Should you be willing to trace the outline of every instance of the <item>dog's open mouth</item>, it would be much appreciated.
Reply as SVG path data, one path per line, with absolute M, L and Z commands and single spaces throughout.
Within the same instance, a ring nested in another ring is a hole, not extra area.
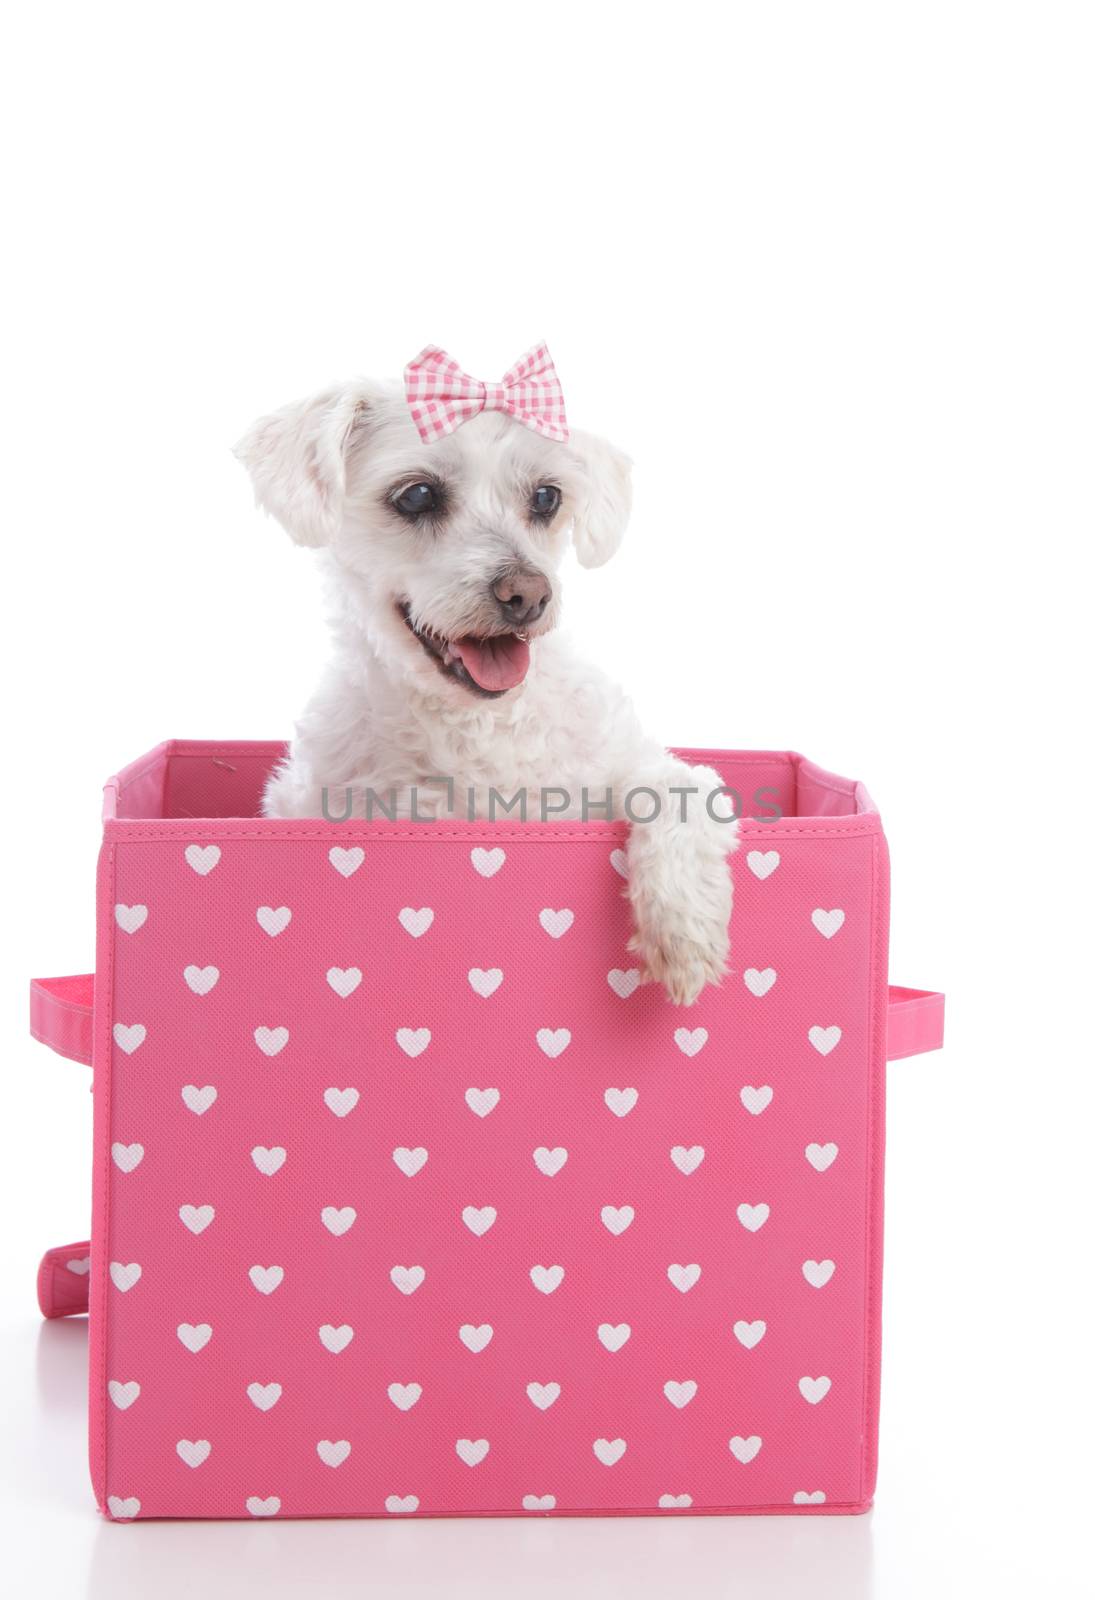
M 403 621 L 442 673 L 477 694 L 488 697 L 500 696 L 520 684 L 527 675 L 530 661 L 530 649 L 527 636 L 519 633 L 504 633 L 485 637 L 465 636 L 449 640 L 428 629 L 414 626 L 407 602 L 401 602 L 399 608 Z

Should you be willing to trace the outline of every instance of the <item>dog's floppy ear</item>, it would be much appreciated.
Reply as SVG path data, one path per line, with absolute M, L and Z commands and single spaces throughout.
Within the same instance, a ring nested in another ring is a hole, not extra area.
M 570 435 L 570 444 L 581 465 L 583 480 L 579 488 L 573 523 L 573 542 L 579 562 L 586 567 L 597 567 L 608 561 L 619 547 L 629 518 L 631 506 L 631 461 L 625 454 L 602 439 L 573 430 Z
M 350 434 L 367 409 L 370 397 L 367 384 L 337 384 L 258 420 L 235 447 L 235 453 L 251 474 L 257 503 L 283 525 L 297 543 L 317 547 L 327 544 L 339 528 L 346 488 L 346 450 Z

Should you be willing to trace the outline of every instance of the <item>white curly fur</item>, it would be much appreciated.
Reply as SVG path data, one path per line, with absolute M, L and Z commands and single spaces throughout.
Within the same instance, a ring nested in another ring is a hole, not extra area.
M 658 819 L 630 828 L 628 889 L 643 979 L 660 982 L 674 1003 L 689 1004 L 726 970 L 732 890 L 727 857 L 737 841 L 725 801 L 704 803 L 722 781 L 712 769 L 685 765 L 644 734 L 626 696 L 557 634 L 560 560 L 571 537 L 580 563 L 591 568 L 608 560 L 620 543 L 630 510 L 630 462 L 606 442 L 573 431 L 567 444 L 549 441 L 500 413 L 483 413 L 437 443 L 422 444 L 399 389 L 366 380 L 332 386 L 257 422 L 236 449 L 253 478 L 257 500 L 300 543 L 323 548 L 334 655 L 299 723 L 288 758 L 270 780 L 264 802 L 268 815 L 291 818 L 323 814 L 341 815 L 349 788 L 358 815 L 367 790 L 397 797 L 397 814 L 425 816 L 449 814 L 449 795 L 430 778 L 452 778 L 453 815 L 467 815 L 467 791 L 475 791 L 476 815 L 485 816 L 490 788 L 507 797 L 525 789 L 530 819 L 539 817 L 542 790 L 565 789 L 572 803 L 558 811 L 559 795 L 548 797 L 552 816 L 580 817 L 584 788 L 591 806 L 611 788 L 617 816 L 625 793 L 647 786 L 660 796 Z M 490 584 L 497 573 L 516 562 L 548 578 L 552 595 L 544 615 L 529 628 L 531 661 L 525 681 L 495 699 L 482 698 L 441 669 L 403 618 L 442 642 L 504 631 Z M 393 491 L 421 479 L 445 485 L 446 515 L 435 524 L 409 524 L 392 506 Z M 542 483 L 561 489 L 561 506 L 547 526 L 529 519 L 529 495 Z M 677 788 L 696 788 L 683 818 Z M 653 807 L 649 797 L 637 797 L 636 815 Z

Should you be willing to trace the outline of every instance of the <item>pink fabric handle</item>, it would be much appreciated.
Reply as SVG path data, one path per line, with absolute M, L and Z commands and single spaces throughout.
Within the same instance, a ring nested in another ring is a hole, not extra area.
M 37 1290 L 39 1304 L 43 1318 L 51 1319 L 86 1313 L 88 1309 L 91 1246 L 88 1240 L 48 1250 L 42 1260 L 38 1269 Z
M 88 1065 L 92 1062 L 92 1031 L 94 974 L 81 975 L 34 979 L 30 984 L 30 1031 L 32 1036 L 66 1058 Z
M 895 986 L 889 986 L 887 1060 L 891 1061 L 939 1049 L 943 1046 L 945 997 L 943 993 Z

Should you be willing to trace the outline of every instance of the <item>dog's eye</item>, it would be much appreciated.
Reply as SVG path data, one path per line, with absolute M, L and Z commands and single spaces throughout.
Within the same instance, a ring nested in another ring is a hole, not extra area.
M 406 487 L 393 497 L 392 503 L 397 511 L 403 516 L 413 520 L 440 509 L 440 500 L 438 492 L 432 484 L 425 482 L 416 482 Z
M 534 516 L 540 518 L 550 518 L 558 508 L 561 500 L 561 490 L 555 485 L 542 485 L 534 490 L 531 500 L 531 511 Z

